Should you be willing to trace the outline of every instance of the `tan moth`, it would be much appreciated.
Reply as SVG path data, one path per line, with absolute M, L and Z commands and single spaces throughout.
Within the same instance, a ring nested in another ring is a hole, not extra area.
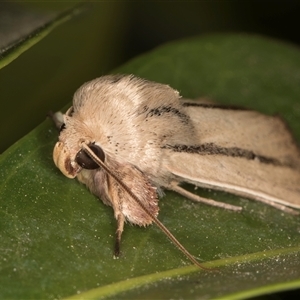
M 192 200 L 228 209 L 239 211 L 241 207 L 202 198 L 182 188 L 179 184 L 186 182 L 200 187 L 221 190 L 263 202 L 290 213 L 299 214 L 294 208 L 300 209 L 300 151 L 285 124 L 279 117 L 267 116 L 255 111 L 234 107 L 228 107 L 199 100 L 190 100 L 181 98 L 178 92 L 167 85 L 144 80 L 131 75 L 110 75 L 98 78 L 82 85 L 76 92 L 73 99 L 73 105 L 63 116 L 60 112 L 55 114 L 57 126 L 61 126 L 59 140 L 54 147 L 53 158 L 56 165 L 64 175 L 70 178 L 76 177 L 106 204 L 113 208 L 117 224 L 115 255 L 119 255 L 121 237 L 125 221 L 142 226 L 156 223 L 192 262 L 202 267 L 192 255 L 186 250 L 157 218 L 158 212 L 158 196 L 162 194 L 162 189 L 172 190 Z

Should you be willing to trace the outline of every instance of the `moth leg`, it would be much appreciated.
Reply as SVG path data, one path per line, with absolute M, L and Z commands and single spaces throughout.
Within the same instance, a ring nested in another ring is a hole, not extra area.
M 288 213 L 294 215 L 298 215 L 300 214 L 298 210 L 291 208 L 283 204 L 277 203 L 276 202 L 267 200 L 268 199 L 257 198 L 256 200 L 269 205 L 273 207 L 286 213 Z M 247 197 L 246 195 L 245 197 Z
M 122 233 L 124 229 L 125 218 L 123 214 L 121 212 L 117 212 L 119 213 L 115 214 L 117 221 L 116 239 L 115 244 L 114 253 L 114 257 L 119 257 L 120 253 L 120 249 L 121 239 Z
M 171 182 L 170 186 L 168 188 L 194 201 L 199 202 L 213 206 L 235 211 L 241 211 L 243 207 L 228 204 L 226 203 L 215 201 L 211 199 L 204 198 L 194 194 L 186 190 L 181 187 L 175 182 Z

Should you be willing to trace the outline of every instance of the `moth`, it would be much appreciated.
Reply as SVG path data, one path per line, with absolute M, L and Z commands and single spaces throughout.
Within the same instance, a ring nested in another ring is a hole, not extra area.
M 228 209 L 239 211 L 241 207 L 203 198 L 184 189 L 181 184 L 185 182 L 201 187 L 224 191 L 263 202 L 290 213 L 297 214 L 300 207 L 300 151 L 285 123 L 279 117 L 264 115 L 258 112 L 237 107 L 229 107 L 216 104 L 203 100 L 192 100 L 181 98 L 178 92 L 167 85 L 153 82 L 130 75 L 107 75 L 83 84 L 74 95 L 73 104 L 65 114 L 56 113 L 55 117 L 60 128 L 59 140 L 54 147 L 53 158 L 56 165 L 66 177 L 78 179 L 106 204 L 112 207 L 117 223 L 115 255 L 119 255 L 122 232 L 126 221 L 141 226 L 156 223 L 191 261 L 197 265 L 202 266 L 179 242 L 157 218 L 159 210 L 158 199 L 163 193 L 163 189 L 172 190 L 192 200 Z

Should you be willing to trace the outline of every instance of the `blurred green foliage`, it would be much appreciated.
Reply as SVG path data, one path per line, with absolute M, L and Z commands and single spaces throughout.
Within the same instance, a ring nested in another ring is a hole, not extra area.
M 0 153 L 34 127 L 44 120 L 49 110 L 58 110 L 71 100 L 74 92 L 83 82 L 105 74 L 128 59 L 167 41 L 185 37 L 213 32 L 238 31 L 260 33 L 299 43 L 300 39 L 297 24 L 300 1 L 238 1 L 157 1 L 97 1 L 89 2 L 89 7 L 85 13 L 58 28 L 42 41 L 5 68 L 0 70 L 0 93 L 1 97 L 0 124 Z M 61 11 L 77 2 L 44 1 L 30 2 L 24 0 L 12 4 L 39 12 Z
M 0 70 L 0 80 L 1 106 L 0 115 L 0 134 L 1 138 L 0 153 L 5 150 L 8 146 L 27 133 L 37 125 L 44 120 L 49 110 L 57 110 L 70 101 L 76 88 L 89 79 L 105 74 L 110 69 L 120 63 L 120 53 L 123 31 L 124 27 L 118 26 L 115 20 L 121 21 L 123 13 L 121 4 L 104 3 L 94 9 L 89 9 L 79 16 L 64 24 L 53 32 L 43 40 L 27 51 L 7 66 Z

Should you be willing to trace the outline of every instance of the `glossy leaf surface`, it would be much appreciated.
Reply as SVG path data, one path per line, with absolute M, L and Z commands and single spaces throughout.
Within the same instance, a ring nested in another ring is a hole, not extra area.
M 20 299 L 25 298 L 38 299 L 73 298 L 106 299 L 201 298 L 209 299 L 228 296 L 238 299 L 288 289 L 300 287 L 300 218 L 283 213 L 260 203 L 224 193 L 197 189 L 199 195 L 243 206 L 243 213 L 235 213 L 191 202 L 172 192 L 167 192 L 165 197 L 161 199 L 159 218 L 187 248 L 194 255 L 207 266 L 218 267 L 218 271 L 202 271 L 192 266 L 155 226 L 144 228 L 127 225 L 123 236 L 122 255 L 119 259 L 113 259 L 114 232 L 117 226 L 111 208 L 105 206 L 76 181 L 65 178 L 52 163 L 52 150 L 57 138 L 57 133 L 51 122 L 47 120 L 0 156 L 0 279 L 0 298 Z M 222 103 L 243 105 L 267 113 L 279 112 L 288 122 L 298 141 L 300 140 L 300 51 L 291 46 L 259 37 L 236 35 L 212 35 L 173 43 L 159 48 L 132 61 L 115 71 L 115 73 L 132 73 L 153 80 L 170 84 L 186 97 L 206 96 Z

